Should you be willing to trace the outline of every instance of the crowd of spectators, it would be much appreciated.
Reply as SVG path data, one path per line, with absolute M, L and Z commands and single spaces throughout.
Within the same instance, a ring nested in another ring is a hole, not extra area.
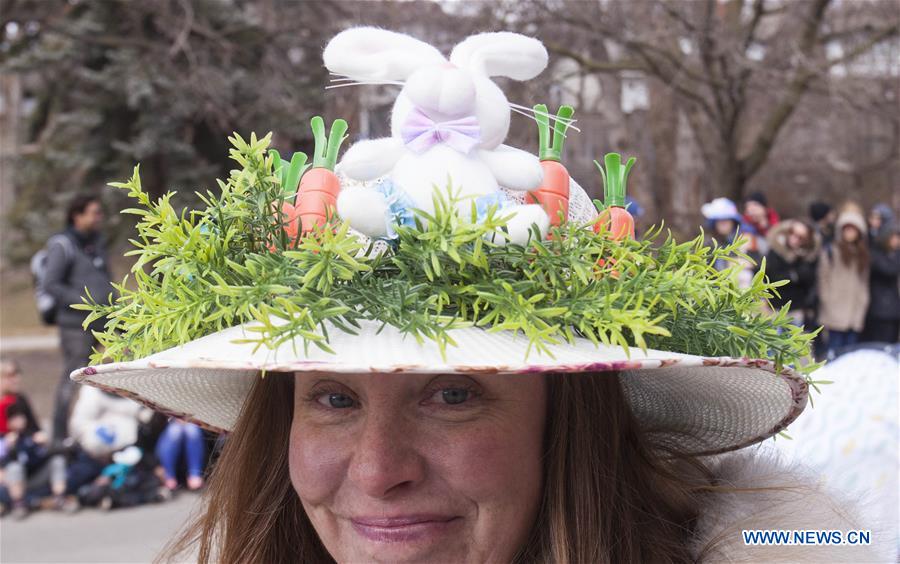
M 747 286 L 764 261 L 768 279 L 788 281 L 768 305 L 773 308 L 786 308 L 796 324 L 811 329 L 822 325 L 823 330 L 817 341 L 817 354 L 831 359 L 842 351 L 860 342 L 897 343 L 900 339 L 900 226 L 892 209 L 886 204 L 877 204 L 867 214 L 859 204 L 847 202 L 835 208 L 824 202 L 815 202 L 809 206 L 809 217 L 781 219 L 762 193 L 754 193 L 744 200 L 742 210 L 728 198 L 718 198 L 704 205 L 701 211 L 707 222 L 709 244 L 725 245 L 739 239 L 741 251 L 752 260 L 737 258 L 717 261 L 715 268 L 722 269 L 738 264 L 737 279 L 740 285 Z

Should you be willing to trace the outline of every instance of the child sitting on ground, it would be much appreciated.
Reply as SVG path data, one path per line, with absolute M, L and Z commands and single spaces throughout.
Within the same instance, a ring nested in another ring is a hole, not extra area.
M 0 446 L 0 516 L 11 509 L 15 518 L 24 518 L 29 512 L 26 490 L 28 479 L 42 471 L 49 472 L 52 493 L 59 498 L 58 504 L 61 508 L 66 504 L 63 495 L 65 488 L 65 461 L 60 457 L 53 457 L 48 449 L 47 435 L 40 430 L 26 396 L 21 393 L 21 379 L 18 365 L 11 361 L 0 361 Z
M 112 454 L 112 463 L 103 468 L 100 475 L 92 483 L 81 487 L 78 492 L 81 505 L 97 506 L 105 510 L 121 507 L 129 507 L 151 502 L 159 502 L 172 498 L 171 493 L 154 473 L 155 464 L 152 457 L 146 457 L 140 447 L 132 445 Z

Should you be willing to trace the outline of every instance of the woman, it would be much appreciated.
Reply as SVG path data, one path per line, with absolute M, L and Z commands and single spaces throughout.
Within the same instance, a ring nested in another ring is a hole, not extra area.
M 200 562 L 686 562 L 737 559 L 868 560 L 882 555 L 869 546 L 805 547 L 793 552 L 745 544 L 741 529 L 858 529 L 852 509 L 826 497 L 809 481 L 750 457 L 701 459 L 755 444 L 784 429 L 805 408 L 810 380 L 801 373 L 811 339 L 785 317 L 763 315 L 757 306 L 774 288 L 761 278 L 744 290 L 710 266 L 730 250 L 651 239 L 615 241 L 590 229 L 598 216 L 577 183 L 570 183 L 568 222 L 521 245 L 491 243 L 510 226 L 496 206 L 479 215 L 471 203 L 435 187 L 433 213 L 418 213 L 411 225 L 395 224 L 392 240 L 378 252 L 337 223 L 315 229 L 299 241 L 287 236 L 290 223 L 268 139 L 234 137 L 232 155 L 241 167 L 204 200 L 206 208 L 180 214 L 143 192 L 137 174 L 123 186 L 143 209 L 138 226 L 138 265 L 153 264 L 153 277 L 136 268 L 136 284 L 111 305 L 85 304 L 92 318 L 109 320 L 98 338 L 113 361 L 73 372 L 73 379 L 142 401 L 183 420 L 231 434 L 209 478 L 206 509 L 173 552 L 197 542 Z M 454 62 L 474 61 L 484 73 L 504 74 L 497 65 L 515 64 L 491 46 L 496 38 L 534 47 L 535 40 L 513 34 L 482 34 L 455 50 Z M 370 47 L 398 59 L 374 72 L 393 77 L 422 62 L 408 56 L 415 39 L 370 28 L 364 35 L 380 36 Z M 418 59 L 442 61 L 430 46 Z
M 878 203 L 871 208 L 867 217 L 868 227 L 868 240 L 873 246 L 878 244 L 877 241 L 882 240 L 883 232 L 892 228 L 894 221 L 894 213 L 890 206 L 884 203 Z
M 871 250 L 870 289 L 870 303 L 866 316 L 862 339 L 868 342 L 897 343 L 900 338 L 900 285 L 897 280 L 900 276 L 900 224 L 886 225 L 880 235 L 873 243 Z
M 595 344 L 583 336 L 544 345 L 542 352 L 533 351 L 528 339 L 508 331 L 490 332 L 474 326 L 452 328 L 444 348 L 427 336 L 418 342 L 393 324 L 360 318 L 351 331 L 329 324 L 327 349 L 305 345 L 299 335 L 262 348 L 251 342 L 262 326 L 251 323 L 208 334 L 199 331 L 191 342 L 135 361 L 86 367 L 72 375 L 77 380 L 136 399 L 165 412 L 230 435 L 208 482 L 205 511 L 166 557 L 197 548 L 200 562 L 684 562 L 730 560 L 870 560 L 884 555 L 872 546 L 804 546 L 787 552 L 783 546 L 747 546 L 741 531 L 759 529 L 870 529 L 855 520 L 853 509 L 818 490 L 815 480 L 751 455 L 701 459 L 754 444 L 786 427 L 806 406 L 807 381 L 794 371 L 760 360 L 707 356 Z M 559 292 L 586 292 L 593 288 L 657 287 L 661 280 L 703 286 L 724 302 L 697 303 L 683 326 L 708 346 L 716 345 L 696 316 L 746 302 L 755 313 L 757 304 L 725 277 L 709 276 L 705 255 L 686 254 L 688 246 L 667 247 L 657 256 L 644 243 L 615 247 L 590 230 L 574 227 L 567 234 L 574 254 L 604 243 L 617 260 L 614 276 L 601 270 L 583 287 L 569 275 L 560 278 Z M 394 299 L 370 284 L 368 275 L 386 269 L 383 282 L 402 284 L 429 232 L 402 229 L 392 262 L 369 264 L 364 276 L 318 296 L 352 292 L 357 284 L 375 294 L 369 310 Z M 781 348 L 804 338 L 783 319 L 759 317 L 757 330 Z M 122 333 L 111 325 L 109 337 L 137 348 L 157 341 L 153 333 Z M 561 273 L 558 259 L 539 253 L 522 264 L 536 273 L 545 260 Z M 515 258 L 520 248 L 492 248 L 490 262 Z M 306 251 L 291 251 L 291 257 L 319 258 L 326 252 L 313 243 Z M 163 300 L 168 285 L 142 287 L 151 300 Z M 197 261 L 198 254 L 178 255 L 178 275 Z M 430 307 L 425 302 L 411 300 L 405 316 Z M 486 272 L 481 295 L 488 299 L 494 274 Z M 509 271 L 503 275 L 524 289 L 522 275 Z M 573 269 L 596 262 L 596 255 L 588 256 Z M 265 261 L 286 260 L 277 249 Z M 681 298 L 694 300 L 693 294 L 673 289 Z M 741 301 L 728 303 L 727 287 Z M 644 271 L 628 267 L 641 261 Z
M 755 230 L 761 237 L 768 237 L 769 231 L 779 223 L 780 219 L 779 215 L 773 208 L 769 207 L 766 196 L 760 192 L 753 192 L 744 199 L 744 209 L 743 220 Z
M 848 207 L 840 213 L 836 222 L 835 242 L 824 248 L 820 256 L 817 273 L 819 285 L 819 320 L 828 332 L 828 358 L 834 358 L 842 348 L 854 345 L 858 340 L 864 321 L 869 302 L 869 277 L 870 259 L 866 237 L 866 224 L 861 212 L 855 207 Z
M 816 302 L 816 266 L 821 245 L 811 225 L 801 220 L 786 220 L 772 228 L 767 238 L 770 250 L 766 257 L 766 274 L 772 280 L 786 280 L 790 282 L 779 289 L 779 296 L 769 300 L 774 309 L 779 309 L 789 303 L 789 312 L 799 326 L 811 323 Z

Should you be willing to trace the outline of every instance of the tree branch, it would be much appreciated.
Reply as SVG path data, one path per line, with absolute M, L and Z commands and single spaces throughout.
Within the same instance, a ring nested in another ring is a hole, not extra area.
M 758 135 L 751 145 L 751 149 L 745 157 L 738 159 L 739 173 L 743 178 L 748 179 L 754 175 L 766 160 L 778 135 L 808 88 L 810 83 L 818 74 L 816 70 L 800 68 L 787 86 L 787 92 L 767 117 Z M 800 50 L 807 58 L 811 58 L 812 52 L 816 45 L 818 33 L 830 0 L 817 0 L 812 6 L 801 35 Z
M 553 41 L 543 41 L 544 45 L 549 51 L 561 56 L 569 58 L 573 60 L 577 63 L 585 70 L 592 72 L 597 72 L 606 73 L 630 70 L 637 71 L 647 71 L 646 66 L 634 60 L 606 61 L 600 61 L 584 55 Z
M 867 52 L 879 43 L 896 35 L 900 32 L 900 24 L 895 24 L 879 30 L 866 41 L 840 57 L 831 60 L 826 64 L 822 70 L 827 70 L 837 65 L 848 62 Z

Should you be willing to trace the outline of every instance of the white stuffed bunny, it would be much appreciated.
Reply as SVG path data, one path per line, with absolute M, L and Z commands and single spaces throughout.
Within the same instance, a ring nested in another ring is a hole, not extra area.
M 539 189 L 544 175 L 537 156 L 503 144 L 509 129 L 510 107 L 505 95 L 489 77 L 503 76 L 522 81 L 534 77 L 547 66 L 547 51 L 539 40 L 510 32 L 484 33 L 468 37 L 454 48 L 448 61 L 437 49 L 410 36 L 376 28 L 362 27 L 342 31 L 329 42 L 322 57 L 329 71 L 360 82 L 404 84 L 393 107 L 390 137 L 356 142 L 347 150 L 337 170 L 352 180 L 367 181 L 388 177 L 396 194 L 361 186 L 345 186 L 337 201 L 337 213 L 357 230 L 371 237 L 390 236 L 391 199 L 401 198 L 413 207 L 431 212 L 435 186 L 442 190 L 450 183 L 465 196 L 475 197 L 480 205 L 499 204 L 503 215 L 513 215 L 508 224 L 510 241 L 517 243 L 527 242 L 532 225 L 537 225 L 543 237 L 549 229 L 549 218 L 540 205 L 521 205 L 505 198 L 499 187 L 519 191 Z

